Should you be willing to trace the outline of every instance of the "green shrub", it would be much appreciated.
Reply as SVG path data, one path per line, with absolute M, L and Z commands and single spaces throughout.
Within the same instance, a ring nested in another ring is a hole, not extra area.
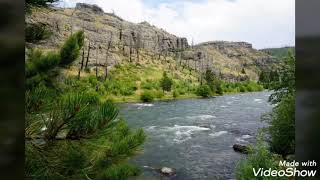
M 177 98 L 179 96 L 179 92 L 176 90 L 174 90 L 173 93 L 173 98 Z
M 103 179 L 118 180 L 122 180 L 127 179 L 127 177 L 131 176 L 135 176 L 139 174 L 140 174 L 141 170 L 135 166 L 128 164 L 121 164 L 119 165 L 115 165 L 108 168 L 105 171 L 99 179 Z
M 154 91 L 154 94 L 156 98 L 161 99 L 164 95 L 163 91 L 157 90 L 158 91 Z
M 146 89 L 150 90 L 155 89 L 159 89 L 159 84 L 158 82 L 153 80 L 147 79 L 146 81 L 142 81 L 141 86 L 142 89 Z
M 236 179 L 239 180 L 272 180 L 270 179 L 284 180 L 288 178 L 286 177 L 277 177 L 258 176 L 254 176 L 253 168 L 254 168 L 256 172 L 260 169 L 258 168 L 264 168 L 262 169 L 266 170 L 270 168 L 273 170 L 281 170 L 281 167 L 278 166 L 278 160 L 273 154 L 269 152 L 267 148 L 260 143 L 258 143 L 258 144 L 252 151 L 248 156 L 246 159 L 243 159 L 237 164 L 236 169 Z
M 207 85 L 200 85 L 196 91 L 196 94 L 199 96 L 205 97 L 209 97 L 211 95 L 211 91 L 209 86 Z
M 291 94 L 290 94 L 285 97 L 282 98 L 282 99 L 276 107 L 275 106 L 271 113 L 270 125 L 268 129 L 269 130 L 270 138 L 270 147 L 271 151 L 282 155 L 292 154 L 294 153 L 295 143 L 295 95 Z
M 144 102 L 152 102 L 154 99 L 154 94 L 150 91 L 146 91 L 142 93 L 140 97 L 140 100 Z
M 89 75 L 88 80 L 92 87 L 96 87 L 96 86 L 99 82 L 97 78 L 94 76 L 90 76 Z
M 92 70 L 88 67 L 87 67 L 83 70 L 87 73 L 90 73 L 91 71 Z
M 240 92 L 246 92 L 246 87 L 242 85 L 241 84 L 239 88 Z
M 38 23 L 34 24 L 30 24 L 29 26 L 28 24 L 25 30 L 25 38 L 27 42 L 36 42 L 40 40 L 43 40 L 48 38 L 53 34 L 52 31 L 49 30 L 46 25 Z
M 223 87 L 220 85 L 218 86 L 217 87 L 216 93 L 220 95 L 223 95 L 224 91 Z

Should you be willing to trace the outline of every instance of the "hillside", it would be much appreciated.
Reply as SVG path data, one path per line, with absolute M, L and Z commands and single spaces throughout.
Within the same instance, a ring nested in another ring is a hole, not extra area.
M 154 91 L 155 97 L 163 99 L 172 98 L 172 94 L 161 91 L 159 83 L 165 70 L 174 81 L 174 88 L 181 97 L 195 97 L 196 86 L 201 85 L 205 71 L 210 71 L 218 78 L 227 83 L 234 83 L 242 81 L 257 81 L 261 72 L 276 67 L 277 63 L 276 59 L 264 52 L 254 49 L 251 44 L 244 42 L 211 41 L 190 46 L 185 37 L 178 37 L 146 22 L 136 24 L 124 20 L 114 14 L 105 13 L 99 6 L 79 3 L 73 8 L 51 8 L 47 9 L 39 8 L 34 8 L 31 14 L 26 16 L 27 32 L 27 38 L 26 49 L 36 48 L 49 51 L 58 49 L 69 35 L 79 30 L 83 30 L 85 35 L 84 46 L 78 61 L 70 68 L 64 70 L 64 78 L 81 78 L 83 84 L 78 86 L 91 86 L 97 90 L 107 91 L 107 97 L 111 97 L 119 101 L 137 101 L 142 93 L 146 91 Z M 240 92 L 240 87 L 238 88 L 224 84 L 225 92 Z M 46 38 L 34 39 L 38 38 L 38 34 L 46 34 Z M 93 76 L 100 80 L 93 84 Z
M 287 56 L 288 52 L 290 51 L 294 53 L 295 53 L 295 47 L 284 47 L 280 48 L 270 48 L 262 49 L 261 51 L 270 55 L 276 58 L 280 59 L 286 56 Z
M 122 55 L 126 57 L 130 57 L 130 47 L 132 47 L 131 53 L 132 57 L 137 57 L 137 53 L 136 49 L 141 49 L 145 50 L 148 57 L 141 58 L 153 58 L 157 56 L 169 56 L 177 59 L 181 58 L 182 63 L 188 65 L 194 69 L 201 70 L 201 63 L 203 67 L 208 64 L 215 72 L 220 74 L 228 80 L 240 80 L 242 76 L 240 72 L 243 68 L 248 69 L 249 78 L 253 80 L 257 80 L 257 74 L 260 70 L 274 63 L 273 58 L 265 53 L 252 48 L 251 44 L 243 42 L 208 42 L 197 45 L 193 48 L 190 47 L 186 38 L 175 36 L 161 29 L 144 22 L 137 24 L 128 22 L 113 14 L 104 13 L 101 8 L 93 5 L 82 4 L 78 3 L 75 9 L 51 9 L 49 10 L 39 9 L 26 18 L 27 24 L 41 23 L 48 27 L 52 30 L 53 35 L 48 39 L 39 43 L 29 43 L 27 47 L 37 47 L 49 49 L 56 49 L 61 43 L 70 33 L 83 28 L 86 34 L 85 51 L 87 51 L 90 43 L 91 53 L 89 59 L 89 64 L 93 64 L 98 55 L 98 62 L 101 67 L 105 64 L 105 55 L 108 43 L 111 42 L 111 52 L 110 65 L 120 63 L 123 59 Z

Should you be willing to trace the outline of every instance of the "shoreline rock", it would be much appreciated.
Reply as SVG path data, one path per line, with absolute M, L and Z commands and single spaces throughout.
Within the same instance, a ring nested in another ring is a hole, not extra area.
M 238 144 L 234 144 L 233 147 L 234 151 L 239 152 L 244 154 L 248 154 L 249 152 L 249 147 L 245 145 Z

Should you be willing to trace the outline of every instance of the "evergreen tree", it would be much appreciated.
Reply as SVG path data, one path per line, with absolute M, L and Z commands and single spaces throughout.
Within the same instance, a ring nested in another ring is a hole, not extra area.
M 164 72 L 163 75 L 163 77 L 160 82 L 160 85 L 164 92 L 165 91 L 171 91 L 171 88 L 173 83 L 172 79 L 168 77 L 166 72 Z
M 32 50 L 27 54 L 26 69 L 26 82 L 34 86 L 27 86 L 25 95 L 26 99 L 25 103 L 26 111 L 25 136 L 26 140 L 25 147 L 25 175 L 27 179 L 125 179 L 129 176 L 136 175 L 140 172 L 137 167 L 127 164 L 125 160 L 136 152 L 145 139 L 145 133 L 141 130 L 133 131 L 128 127 L 124 121 L 118 118 L 118 110 L 111 101 L 100 101 L 97 95 L 89 92 L 80 92 L 73 88 L 68 91 L 61 90 L 61 83 L 54 83 L 57 75 L 59 75 L 59 69 L 69 65 L 75 61 L 82 45 L 81 43 L 83 39 L 82 32 L 77 32 L 69 37 L 59 53 L 54 52 L 44 53 L 39 50 Z M 49 87 L 46 81 L 52 81 Z M 68 53 L 66 49 L 73 51 Z
M 210 87 L 211 91 L 211 92 L 219 94 L 223 94 L 222 83 L 220 79 L 216 77 L 212 71 L 208 70 L 205 73 L 205 79 L 206 81 L 208 86 Z

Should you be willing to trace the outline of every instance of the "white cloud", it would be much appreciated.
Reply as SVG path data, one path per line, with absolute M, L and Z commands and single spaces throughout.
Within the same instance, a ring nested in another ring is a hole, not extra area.
M 103 8 L 107 12 L 115 11 L 115 13 L 124 19 L 134 22 L 140 22 L 145 20 L 176 35 L 183 37 L 187 37 L 190 44 L 192 37 L 196 43 L 213 40 L 244 41 L 252 43 L 254 47 L 258 48 L 271 47 L 276 47 L 295 44 L 295 1 L 293 0 L 210 0 L 198 2 L 193 1 L 172 1 L 164 3 L 159 3 L 151 7 L 142 2 L 143 0 L 76 0 L 64 0 L 66 6 L 73 6 L 77 2 L 82 2 L 96 4 Z

